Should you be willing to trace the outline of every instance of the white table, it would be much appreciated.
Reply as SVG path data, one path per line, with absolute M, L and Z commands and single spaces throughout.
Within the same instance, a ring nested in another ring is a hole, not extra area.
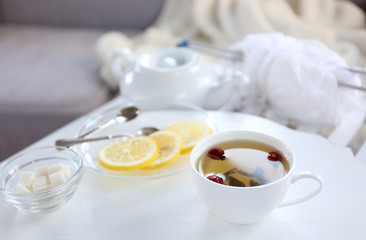
M 216 120 L 220 131 L 239 129 L 264 132 L 285 141 L 292 148 L 298 160 L 297 171 L 310 170 L 321 174 L 324 179 L 324 189 L 318 196 L 304 203 L 276 210 L 268 217 L 259 223 L 248 225 L 238 225 L 225 222 L 213 216 L 201 202 L 193 185 L 190 168 L 186 169 L 177 174 L 152 180 L 130 181 L 105 177 L 85 168 L 83 179 L 73 199 L 64 207 L 54 212 L 42 214 L 32 214 L 19 211 L 4 200 L 0 198 L 0 239 L 16 240 L 21 239 L 170 239 L 311 239 L 366 239 L 366 166 L 356 160 L 349 148 L 335 148 L 324 138 L 317 135 L 291 130 L 268 120 L 243 114 L 211 111 L 210 113 Z M 69 124 L 29 147 L 52 145 L 56 139 L 73 136 L 83 122 L 97 112 L 118 104 L 118 98 L 93 112 Z M 297 184 L 290 189 L 288 196 L 292 197 L 310 189 L 310 183 L 305 181 Z

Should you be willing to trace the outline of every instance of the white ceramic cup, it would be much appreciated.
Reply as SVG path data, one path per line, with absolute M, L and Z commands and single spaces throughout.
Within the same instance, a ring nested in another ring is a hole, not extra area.
M 206 138 L 195 146 L 192 151 L 190 156 L 191 166 L 193 170 L 194 183 L 201 199 L 213 214 L 227 221 L 240 224 L 245 224 L 257 222 L 267 216 L 276 208 L 290 205 L 302 202 L 311 198 L 318 194 L 322 188 L 322 180 L 320 176 L 307 171 L 306 172 L 294 173 L 295 163 L 295 158 L 289 147 L 279 140 L 273 137 L 258 132 L 242 131 L 228 131 L 212 135 Z M 200 159 L 202 155 L 207 153 L 211 148 L 220 146 L 220 144 L 235 140 L 252 140 L 261 142 L 274 147 L 278 151 L 282 153 L 289 163 L 289 170 L 287 174 L 281 178 L 271 183 L 253 187 L 236 187 L 219 184 L 208 179 L 201 174 L 198 169 Z M 317 186 L 314 190 L 298 198 L 286 201 L 282 201 L 290 185 L 303 178 L 314 179 Z

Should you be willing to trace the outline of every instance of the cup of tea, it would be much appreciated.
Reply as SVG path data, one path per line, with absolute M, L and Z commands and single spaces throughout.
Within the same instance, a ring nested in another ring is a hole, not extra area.
M 190 159 L 195 185 L 201 199 L 213 214 L 222 219 L 233 223 L 246 224 L 257 222 L 271 213 L 274 209 L 299 203 L 307 200 L 315 196 L 321 191 L 323 184 L 320 176 L 309 171 L 301 172 L 294 172 L 296 162 L 294 154 L 288 146 L 281 141 L 271 136 L 257 132 L 245 131 L 228 131 L 215 134 L 208 137 L 195 146 L 190 155 Z M 283 201 L 289 187 L 301 179 L 313 179 L 316 187 L 311 191 L 297 198 Z

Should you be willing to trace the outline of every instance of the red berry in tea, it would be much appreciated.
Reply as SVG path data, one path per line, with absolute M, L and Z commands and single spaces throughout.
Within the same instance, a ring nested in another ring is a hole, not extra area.
M 225 158 L 224 154 L 225 154 L 224 150 L 220 148 L 213 148 L 209 150 L 208 155 L 211 158 L 215 160 L 224 160 Z
M 267 158 L 272 161 L 281 161 L 282 159 L 281 155 L 279 153 L 275 152 L 271 152 L 269 153 Z
M 223 184 L 223 179 L 222 178 L 215 175 L 210 175 L 212 176 L 209 176 L 206 178 L 214 182 L 221 184 Z

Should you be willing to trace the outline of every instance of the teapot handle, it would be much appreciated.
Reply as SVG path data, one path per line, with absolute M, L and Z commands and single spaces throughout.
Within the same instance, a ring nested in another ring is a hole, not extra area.
M 133 67 L 135 59 L 135 57 L 131 50 L 127 48 L 116 48 L 118 49 L 114 49 L 110 57 L 109 63 L 112 76 L 118 81 L 120 81 L 127 72 Z

